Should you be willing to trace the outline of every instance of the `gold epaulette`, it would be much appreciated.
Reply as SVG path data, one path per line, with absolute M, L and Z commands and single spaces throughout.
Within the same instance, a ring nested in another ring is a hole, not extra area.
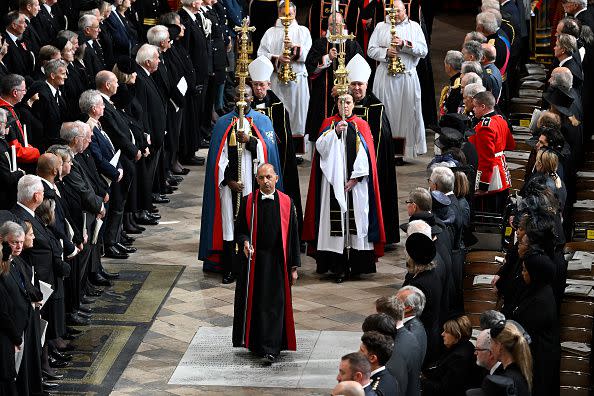
M 488 44 L 491 45 L 493 45 L 494 47 L 495 43 L 495 39 L 490 39 L 489 41 L 488 39 Z
M 444 103 L 450 88 L 450 87 L 451 86 L 447 85 L 443 87 L 441 92 L 439 101 L 439 105 L 440 109 L 442 107 Z
M 158 20 L 155 18 L 144 18 L 143 20 L 143 24 L 149 26 L 154 26 L 158 24 Z
M 461 85 L 461 78 L 459 77 L 457 77 L 454 82 L 453 88 L 455 89 L 460 87 Z

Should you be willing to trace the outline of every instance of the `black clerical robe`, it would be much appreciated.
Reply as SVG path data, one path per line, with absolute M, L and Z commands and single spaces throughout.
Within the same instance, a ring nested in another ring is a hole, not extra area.
M 249 241 L 253 210 L 253 230 L 252 245 L 254 249 L 249 274 L 247 272 L 247 258 L 242 254 L 242 266 L 236 286 L 233 334 L 233 347 L 243 346 L 255 353 L 278 355 L 281 350 L 296 350 L 296 340 L 291 298 L 291 269 L 300 265 L 299 236 L 297 226 L 296 210 L 290 197 L 279 191 L 274 191 L 274 199 L 264 199 L 259 189 L 244 198 L 241 205 L 235 232 L 236 241 L 242 250 L 245 241 Z M 247 304 L 244 335 L 244 310 Z M 246 281 L 249 276 L 249 286 L 246 291 Z M 257 200 L 252 202 L 254 194 Z
M 251 103 L 251 107 L 257 111 L 269 117 L 272 121 L 277 140 L 283 181 L 284 192 L 291 197 L 296 208 L 298 225 L 300 236 L 302 230 L 303 220 L 303 216 L 300 189 L 296 158 L 292 138 L 289 115 L 283 104 L 277 96 L 269 89 L 266 96 L 262 100 L 255 97 Z
M 312 39 L 315 40 L 322 36 L 323 31 L 327 30 L 329 17 L 331 19 L 332 5 L 333 1 L 338 4 L 337 11 L 344 17 L 349 14 L 349 6 L 352 0 L 329 0 L 314 0 L 308 14 L 308 26 Z
M 305 62 L 310 82 L 310 99 L 306 123 L 306 129 L 309 133 L 309 140 L 315 142 L 318 136 L 315 132 L 319 131 L 321 125 L 324 120 L 334 114 L 333 109 L 335 98 L 331 95 L 335 77 L 334 72 L 338 64 L 338 59 L 334 60 L 328 67 L 324 63 L 327 59 L 325 57 L 333 47 L 339 49 L 324 36 L 314 41 Z M 349 40 L 346 44 L 345 62 L 347 63 L 357 54 L 364 55 L 360 45 L 355 41 Z

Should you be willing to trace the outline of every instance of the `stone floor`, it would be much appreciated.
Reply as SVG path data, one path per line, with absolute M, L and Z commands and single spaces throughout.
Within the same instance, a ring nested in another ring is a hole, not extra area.
M 166 300 L 136 353 L 114 387 L 113 395 L 189 395 L 200 394 L 225 395 L 229 394 L 266 395 L 284 394 L 289 395 L 320 394 L 319 390 L 258 388 L 232 388 L 167 385 L 170 378 L 200 326 L 217 326 L 224 327 L 232 325 L 234 285 L 220 285 L 220 277 L 203 273 L 197 254 L 204 176 L 204 167 L 191 167 L 192 171 L 171 198 L 171 203 L 161 206 L 162 223 L 149 228 L 137 241 L 138 250 L 129 261 L 138 263 L 184 265 L 186 269 Z M 373 313 L 373 302 L 380 296 L 392 294 L 401 286 L 405 272 L 403 242 L 379 260 L 376 274 L 364 276 L 362 280 L 347 282 L 339 285 L 322 280 L 315 273 L 315 262 L 303 255 L 299 281 L 293 289 L 293 306 L 297 330 L 360 331 L 362 321 L 368 314 Z M 432 52 L 437 96 L 446 80 L 442 70 L 443 56 L 453 43 L 462 43 L 464 33 L 472 29 L 468 18 L 451 17 L 435 19 Z M 400 216 L 401 221 L 407 218 L 405 201 L 411 188 L 426 185 L 425 167 L 431 155 L 426 155 L 413 162 L 397 168 Z M 306 161 L 299 169 L 303 198 L 307 192 L 310 164 Z M 428 152 L 432 153 L 432 143 Z

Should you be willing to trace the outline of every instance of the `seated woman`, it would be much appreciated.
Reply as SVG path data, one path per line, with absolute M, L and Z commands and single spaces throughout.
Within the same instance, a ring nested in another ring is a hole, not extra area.
M 532 380 L 532 355 L 527 341 L 520 330 L 511 322 L 501 321 L 490 329 L 491 342 L 490 347 L 491 352 L 497 361 L 501 362 L 504 370 L 502 375 L 511 378 L 514 383 L 517 396 L 531 396 Z
M 521 295 L 513 311 L 512 318 L 522 325 L 531 337 L 532 341 L 530 345 L 531 352 L 534 359 L 533 374 L 533 395 L 551 395 L 558 394 L 559 384 L 560 338 L 555 296 L 551 284 L 555 275 L 555 266 L 549 257 L 538 250 L 530 247 L 529 233 L 522 239 L 522 258 L 523 264 L 522 277 L 527 286 Z M 523 252 L 524 248 L 528 251 Z
M 469 375 L 474 368 L 475 362 L 474 351 L 474 347 L 470 340 L 472 333 L 472 327 L 470 321 L 467 316 L 463 315 L 449 320 L 444 323 L 442 335 L 444 345 L 446 350 L 440 359 L 433 365 L 424 371 L 421 380 L 421 385 L 423 396 L 440 395 L 464 395 L 466 390 L 471 387 L 472 375 Z

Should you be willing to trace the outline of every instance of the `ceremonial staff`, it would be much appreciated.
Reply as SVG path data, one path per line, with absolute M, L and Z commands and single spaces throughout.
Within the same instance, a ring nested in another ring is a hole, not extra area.
M 338 32 L 328 36 L 329 40 L 337 41 L 339 45 L 338 60 L 338 65 L 337 69 L 334 73 L 335 77 L 334 83 L 336 88 L 337 95 L 339 95 L 339 105 L 342 109 L 342 121 L 346 123 L 345 102 L 350 82 L 348 76 L 348 71 L 345 64 L 346 50 L 346 41 L 356 38 L 351 34 L 344 34 L 342 22 L 334 27 Z M 349 225 L 350 227 L 350 215 L 348 194 L 345 190 L 346 199 L 345 232 L 345 236 L 344 243 L 348 261 L 351 247 Z M 345 184 L 348 180 L 347 157 L 346 136 L 348 130 L 340 135 L 343 148 L 343 170 Z
M 395 76 L 404 73 L 406 69 L 404 64 L 399 56 L 397 56 L 390 59 L 388 63 L 388 75 Z M 385 9 L 388 13 L 390 21 L 390 29 L 391 39 L 393 40 L 399 36 L 397 36 L 396 21 L 396 15 L 395 0 L 391 0 L 391 7 Z M 391 46 L 395 46 L 392 43 L 391 41 Z
M 290 15 L 290 0 L 285 0 L 284 3 L 285 16 L 279 18 L 284 28 L 284 42 L 283 56 L 291 59 L 293 54 L 292 48 L 287 45 L 290 43 L 289 28 L 293 20 L 293 19 Z M 289 63 L 283 63 L 278 74 L 278 79 L 283 83 L 288 84 L 288 83 L 296 80 L 296 74 L 293 70 L 291 65 L 289 61 Z
M 244 120 L 247 104 L 245 99 L 246 91 L 246 81 L 249 74 L 248 66 L 250 61 L 248 57 L 249 45 L 249 33 L 257 29 L 249 26 L 249 17 L 244 18 L 240 27 L 234 27 L 235 31 L 239 33 L 239 46 L 238 57 L 236 67 L 236 74 L 238 82 L 239 99 L 237 103 L 239 117 L 237 130 L 244 133 L 245 129 Z M 245 296 L 243 318 L 242 338 L 241 338 L 243 346 L 245 346 L 247 315 L 247 309 L 250 284 L 251 263 L 253 254 L 253 250 L 251 246 L 253 238 L 254 222 L 254 212 L 255 198 L 254 189 L 255 185 L 253 185 L 252 190 L 251 216 L 249 245 L 250 247 L 248 257 Z M 238 177 L 242 178 L 242 167 L 243 143 L 238 143 Z M 242 190 L 238 194 L 235 215 L 235 220 L 239 214 L 239 208 L 242 197 Z M 252 168 L 254 176 L 257 176 L 258 158 L 253 158 Z M 231 147 L 231 142 L 235 137 L 233 131 L 229 144 Z M 236 251 L 238 250 L 236 245 Z

